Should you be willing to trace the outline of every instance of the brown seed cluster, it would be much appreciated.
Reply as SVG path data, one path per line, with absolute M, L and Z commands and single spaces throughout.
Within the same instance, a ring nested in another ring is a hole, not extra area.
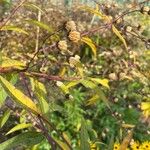
M 68 21 L 66 24 L 65 29 L 66 27 L 67 31 L 72 31 L 77 30 L 77 29 L 76 25 L 74 21 Z
M 58 48 L 63 51 L 67 51 L 67 47 L 68 48 L 66 40 L 62 40 L 58 42 Z
M 68 34 L 70 35 L 68 36 L 71 41 L 75 43 L 76 43 L 80 40 L 81 36 L 80 37 L 80 32 L 76 31 L 72 31 Z
M 69 31 L 69 36 L 68 37 L 72 42 L 76 43 L 80 40 L 81 36 L 80 38 L 80 32 L 77 31 L 77 29 L 76 25 L 74 21 L 69 21 L 66 23 L 66 27 L 64 27 L 68 30 L 66 31 Z

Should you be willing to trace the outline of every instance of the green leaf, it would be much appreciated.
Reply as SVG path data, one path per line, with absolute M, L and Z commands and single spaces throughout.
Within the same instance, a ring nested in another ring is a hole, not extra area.
M 8 111 L 5 111 L 4 115 L 0 118 L 0 128 L 2 128 L 9 118 L 10 114 L 10 110 L 6 110 Z
M 84 7 L 80 7 L 80 9 L 82 9 L 94 14 L 100 17 L 101 18 L 105 18 L 105 15 L 104 15 L 99 11 L 96 9 L 90 8 L 92 7 L 85 6 Z
M 87 122 L 83 119 L 81 123 L 81 127 L 80 136 L 80 150 L 90 150 L 90 145 L 88 141 L 89 140 L 89 136 L 87 130 L 86 123 Z
M 53 32 L 53 29 L 48 25 L 42 22 L 35 20 L 26 20 L 27 22 L 33 25 L 35 25 L 50 32 L 50 33 Z
M 32 146 L 37 144 L 41 142 L 44 138 L 42 134 L 37 132 L 25 132 L 27 133 L 23 133 L 16 136 L 12 138 L 11 138 L 4 142 L 0 144 L 0 149 L 3 150 L 9 150 L 14 148 L 20 145 L 21 146 L 25 145 L 28 146 Z
M 28 35 L 28 34 L 29 33 L 24 30 L 18 27 L 5 25 L 5 26 L 0 29 L 1 30 L 9 30 L 22 33 Z
M 9 96 L 13 98 L 13 100 L 25 107 L 27 109 L 31 111 L 35 114 L 38 115 L 36 114 L 40 114 L 40 113 L 39 109 L 38 109 L 33 101 L 19 90 L 16 88 L 9 82 L 4 78 L 1 76 L 0 77 L 0 82 L 3 87 Z
M 94 55 L 95 58 L 97 54 L 97 50 L 96 47 L 91 39 L 87 37 L 82 37 L 81 41 L 85 43 L 89 46 L 90 46 L 91 49 Z
M 112 135 L 109 142 L 108 149 L 109 150 L 113 150 L 114 144 L 114 135 Z
M 103 85 L 103 86 L 108 88 L 109 90 L 109 87 L 108 82 L 110 82 L 106 79 L 92 78 L 90 78 L 90 80 L 100 84 Z
M 7 135 L 14 132 L 22 129 L 27 128 L 32 126 L 32 124 L 28 124 L 22 123 L 23 124 L 18 124 L 14 127 L 8 132 L 5 134 Z
M 0 108 L 1 108 L 7 97 L 8 96 L 4 89 L 1 85 L 0 83 Z M 18 76 L 17 74 L 13 74 L 5 76 L 7 77 L 10 83 L 15 84 L 17 82 Z
M 125 40 L 118 30 L 113 24 L 112 26 L 112 30 L 116 35 L 123 43 L 126 49 L 127 49 L 127 45 Z
M 43 13 L 45 12 L 39 7 L 31 3 L 25 3 L 24 6 L 27 7 L 31 8 L 33 10 L 38 10 Z
M 108 108 L 111 109 L 110 107 L 110 103 L 106 97 L 103 91 L 98 87 L 95 89 L 96 94 L 98 94 L 100 99 L 101 100 L 105 103 Z
M 47 114 L 49 110 L 49 106 L 47 101 L 46 100 L 47 96 L 47 92 L 45 87 L 44 84 L 35 79 L 31 78 L 30 78 L 32 89 L 38 99 L 39 103 L 39 105 L 40 109 L 43 114 Z

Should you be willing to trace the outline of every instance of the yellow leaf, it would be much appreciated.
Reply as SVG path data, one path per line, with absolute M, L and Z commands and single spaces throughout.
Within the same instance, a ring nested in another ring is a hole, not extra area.
M 62 142 L 63 141 L 57 140 L 55 138 L 55 140 L 62 149 L 63 150 L 70 150 L 70 149 L 67 144 Z
M 134 128 L 135 126 L 136 125 L 128 124 L 122 124 L 122 127 L 125 128 Z
M 0 29 L 1 30 L 9 30 L 17 32 L 23 33 L 27 35 L 28 35 L 28 33 L 22 29 L 14 26 L 5 26 Z
M 69 92 L 69 89 L 68 88 L 63 82 L 59 81 L 56 82 L 56 83 L 58 87 L 60 87 L 61 90 L 66 94 L 70 93 Z
M 91 47 L 89 48 L 91 48 L 94 55 L 96 58 L 97 52 L 97 51 L 96 47 L 90 38 L 86 37 L 82 37 L 81 41 L 85 43 L 89 46 Z
M 96 78 L 91 78 L 89 79 L 104 86 L 105 87 L 109 88 L 108 82 L 110 82 L 106 79 L 102 79 Z
M 117 35 L 115 36 L 119 36 L 118 37 L 123 43 L 126 49 L 127 49 L 127 45 L 125 40 L 118 30 L 113 24 L 112 27 L 112 31 Z
M 127 136 L 123 139 L 123 141 L 120 146 L 120 149 L 118 150 L 126 150 L 132 138 L 133 134 L 133 130 L 129 132 Z
M 67 84 L 66 85 L 67 88 L 71 88 L 71 87 L 75 86 L 81 82 L 79 81 L 72 81 Z
M 28 124 L 22 123 L 23 124 L 18 124 L 14 127 L 8 132 L 5 134 L 7 135 L 14 132 L 22 129 L 27 128 L 32 126 L 32 124 Z
M 147 102 L 142 102 L 141 104 L 141 108 L 143 112 L 143 113 L 146 117 L 150 116 L 150 102 L 149 101 Z
M 2 59 L 0 63 L 0 67 L 6 68 L 4 67 L 8 68 L 6 67 L 11 67 L 21 69 L 26 66 L 25 65 L 23 62 L 16 60 L 11 59 L 6 57 L 2 57 Z
M 63 131 L 63 136 L 65 140 L 70 144 L 68 145 L 71 145 L 71 141 L 67 134 L 64 132 Z
M 9 96 L 13 98 L 13 100 L 22 105 L 27 109 L 31 111 L 35 114 L 37 115 L 41 113 L 40 112 L 38 108 L 37 108 L 35 104 L 29 97 L 24 94 L 19 90 L 16 88 L 9 82 L 4 78 L 1 76 L 0 77 L 0 82 L 2 86 L 5 90 Z
M 66 67 L 64 67 L 60 70 L 59 75 L 60 76 L 64 76 L 64 75 L 66 72 Z
M 99 95 L 94 95 L 93 97 L 88 100 L 86 105 L 88 105 L 86 106 L 94 104 L 97 100 L 98 98 L 99 100 Z

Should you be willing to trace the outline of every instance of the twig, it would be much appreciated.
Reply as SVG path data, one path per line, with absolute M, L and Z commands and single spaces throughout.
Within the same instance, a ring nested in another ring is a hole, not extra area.
M 42 128 L 43 133 L 47 139 L 51 146 L 52 150 L 56 150 L 56 142 L 48 133 L 48 131 L 45 127 L 43 123 L 43 122 L 40 117 L 37 118 L 39 119 L 41 126 L 41 130 Z M 57 145 L 61 148 L 58 143 Z
M 22 0 L 12 11 L 10 15 L 6 18 L 7 19 L 0 24 L 0 29 L 1 31 L 2 27 L 4 27 L 8 22 L 15 14 L 18 10 L 23 4 L 24 3 L 28 0 Z

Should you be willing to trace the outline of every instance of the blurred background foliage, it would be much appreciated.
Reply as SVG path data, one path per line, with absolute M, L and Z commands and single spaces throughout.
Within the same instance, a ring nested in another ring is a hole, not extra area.
M 128 50 L 126 50 L 122 43 L 110 28 L 99 30 L 93 33 L 89 33 L 89 37 L 91 38 L 97 49 L 97 56 L 95 60 L 93 53 L 88 45 L 69 43 L 69 48 L 74 54 L 80 56 L 80 60 L 83 66 L 86 76 L 96 78 L 105 79 L 109 79 L 109 89 L 99 84 L 102 94 L 97 100 L 88 105 L 89 100 L 95 93 L 95 89 L 91 89 L 84 86 L 80 83 L 69 90 L 69 93 L 64 93 L 54 81 L 47 81 L 44 79 L 40 79 L 47 91 L 46 99 L 49 109 L 48 118 L 61 133 L 66 133 L 70 140 L 73 149 L 79 149 L 80 137 L 83 121 L 83 117 L 86 124 L 89 140 L 97 145 L 97 149 L 109 149 L 114 142 L 121 142 L 127 133 L 134 128 L 132 140 L 141 142 L 150 141 L 150 120 L 149 115 L 145 115 L 141 109 L 141 102 L 149 102 L 150 94 L 150 51 L 149 53 L 150 22 L 149 15 L 138 12 L 134 12 L 127 15 L 122 18 L 121 22 L 114 24 L 123 34 L 128 46 Z M 11 31 L 0 31 L 0 51 L 2 56 L 28 63 L 33 56 L 36 44 L 37 34 L 37 27 L 40 27 L 39 37 L 38 41 L 41 48 L 48 47 L 54 43 L 56 43 L 67 36 L 65 31 L 58 31 L 64 24 L 67 21 L 71 19 L 75 22 L 80 33 L 85 33 L 92 29 L 103 25 L 103 21 L 96 16 L 78 8 L 79 5 L 86 4 L 95 9 L 96 5 L 94 1 L 86 0 L 75 1 L 71 0 L 60 1 L 40 1 L 30 0 L 29 2 L 39 7 L 38 8 L 25 6 L 20 9 L 9 23 L 9 25 L 16 26 L 28 32 L 29 36 Z M 30 71 L 37 71 L 48 74 L 65 76 L 74 76 L 74 69 L 70 68 L 67 62 L 70 56 L 61 54 L 56 46 L 52 50 L 46 49 L 38 54 L 34 60 Z M 37 130 L 30 127 L 25 130 L 21 130 L 5 136 L 8 131 L 17 124 L 24 122 L 28 123 L 30 119 L 34 122 L 29 114 L 7 98 L 1 109 L 1 118 L 6 110 L 13 108 L 7 122 L 0 130 L 0 143 L 22 132 Z M 130 8 L 133 4 L 137 4 L 141 1 L 97 1 L 107 7 L 104 11 L 108 16 L 117 17 L 118 13 Z M 9 14 L 12 7 L 17 4 L 18 0 L 2 0 L 0 3 L 0 14 L 2 22 Z M 50 146 L 45 138 L 39 144 L 32 146 L 20 146 L 15 149 L 49 150 Z M 27 95 L 27 90 L 16 76 L 14 80 L 8 74 L 7 79 L 21 89 Z M 39 8 L 44 11 L 41 16 L 40 25 L 33 20 L 38 20 Z M 53 137 L 59 138 L 57 132 L 52 130 L 50 133 Z M 133 35 L 126 31 L 127 27 L 131 27 Z M 55 32 L 57 33 L 49 38 L 45 39 L 49 34 Z M 108 100 L 110 104 L 110 108 L 106 106 Z M 101 99 L 105 95 L 107 101 Z M 33 88 L 28 79 L 27 83 Z M 150 5 L 147 1 L 144 6 Z M 38 95 L 34 94 L 33 98 Z M 48 28 L 44 26 L 48 24 Z M 70 100 L 69 96 L 73 96 Z

